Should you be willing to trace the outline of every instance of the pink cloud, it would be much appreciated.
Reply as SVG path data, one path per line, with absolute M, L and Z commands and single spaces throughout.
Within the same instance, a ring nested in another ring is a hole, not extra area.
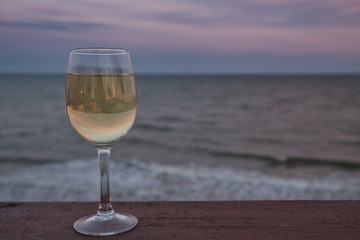
M 0 41 L 0 45 L 7 45 L 16 43 L 20 46 L 37 46 L 38 40 L 48 39 L 55 46 L 70 42 L 89 45 L 93 44 L 122 45 L 139 48 L 177 49 L 203 51 L 248 51 L 278 54 L 336 53 L 349 54 L 360 54 L 360 30 L 360 18 L 352 13 L 359 10 L 359 4 L 357 0 L 324 0 L 320 1 L 300 0 L 263 0 L 254 2 L 222 1 L 178 1 L 172 0 L 132 1 L 101 0 L 83 1 L 42 0 L 24 1 L 2 0 L 0 14 L 0 34 L 6 37 Z M 75 26 L 90 26 L 82 29 Z M 52 24 L 59 27 L 50 28 Z

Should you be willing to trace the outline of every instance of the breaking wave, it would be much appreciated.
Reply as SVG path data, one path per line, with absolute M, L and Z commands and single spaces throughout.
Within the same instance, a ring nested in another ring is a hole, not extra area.
M 269 175 L 255 171 L 239 170 L 222 167 L 215 168 L 191 165 L 183 166 L 169 166 L 144 163 L 138 160 L 124 160 L 122 161 L 112 161 L 110 168 L 110 177 L 111 193 L 113 201 L 138 201 L 161 200 L 173 201 L 222 200 L 290 200 L 298 199 L 319 200 L 355 200 L 360 198 L 360 177 L 343 177 L 337 174 L 330 174 L 324 177 L 314 178 L 305 178 L 301 179 Z M 15 164 L 13 168 L 8 171 L 4 171 L 0 176 L 0 186 L 2 190 L 0 201 L 97 201 L 99 190 L 99 170 L 97 159 L 89 159 L 87 160 L 77 160 L 62 162 L 52 162 L 51 164 L 31 165 L 17 169 Z

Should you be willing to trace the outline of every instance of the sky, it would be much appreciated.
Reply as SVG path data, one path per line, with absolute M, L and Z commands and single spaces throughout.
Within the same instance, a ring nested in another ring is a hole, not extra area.
M 0 72 L 67 72 L 67 67 L 69 50 L 81 47 L 112 47 L 128 49 L 130 52 L 135 73 L 360 73 L 360 0 L 354 0 L 212 0 L 57 0 L 0 0 Z

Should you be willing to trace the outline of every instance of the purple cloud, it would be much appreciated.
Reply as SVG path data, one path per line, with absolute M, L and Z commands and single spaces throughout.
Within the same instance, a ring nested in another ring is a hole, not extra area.
M 75 31 L 82 30 L 84 31 L 93 28 L 97 28 L 106 26 L 107 25 L 103 24 L 84 22 L 72 22 L 50 21 L 27 22 L 24 21 L 14 22 L 0 21 L 0 26 L 13 27 L 18 28 L 16 27 L 23 28 L 28 28 L 33 29 L 31 28 L 47 30 L 53 31 L 51 30 L 66 31 Z
M 74 1 L 66 0 L 46 0 L 20 1 L 2 0 L 0 10 L 0 50 L 18 49 L 23 50 L 46 51 L 46 48 L 56 49 L 60 52 L 74 47 L 85 46 L 118 46 L 143 52 L 184 52 L 201 55 L 210 52 L 226 56 L 232 54 L 252 53 L 257 55 L 266 54 L 277 56 L 309 56 L 315 54 L 326 56 L 349 56 L 353 59 L 360 54 L 360 5 L 357 0 L 320 0 L 316 1 L 306 0 L 267 0 L 247 1 L 227 0 L 223 1 L 207 0 L 190 1 L 162 0 L 139 0 L 135 1 L 111 0 Z

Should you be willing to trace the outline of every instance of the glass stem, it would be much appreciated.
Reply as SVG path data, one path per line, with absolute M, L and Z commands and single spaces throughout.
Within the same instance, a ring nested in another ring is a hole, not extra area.
M 109 169 L 110 153 L 111 147 L 109 146 L 105 146 L 107 147 L 102 146 L 101 148 L 97 148 L 98 153 L 98 157 L 100 165 L 100 186 L 101 190 L 100 197 L 100 202 L 98 210 L 98 215 L 104 216 L 110 216 L 114 214 L 114 212 L 111 201 L 110 197 L 109 176 Z

